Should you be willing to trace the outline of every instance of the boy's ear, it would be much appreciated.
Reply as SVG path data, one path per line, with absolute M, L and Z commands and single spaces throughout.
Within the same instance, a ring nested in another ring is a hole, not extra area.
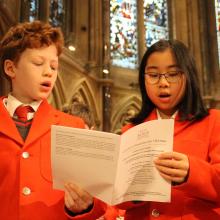
M 13 79 L 15 76 L 15 72 L 14 71 L 15 65 L 13 61 L 8 59 L 7 58 L 4 62 L 4 70 L 7 75 L 11 78 Z

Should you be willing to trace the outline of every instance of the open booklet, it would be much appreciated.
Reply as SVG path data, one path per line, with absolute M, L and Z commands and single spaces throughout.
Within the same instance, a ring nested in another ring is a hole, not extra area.
M 94 196 L 109 204 L 113 205 L 128 201 L 132 201 L 136 200 L 143 201 L 150 201 L 169 202 L 171 195 L 171 184 L 163 179 L 155 167 L 153 161 L 155 157 L 162 152 L 172 151 L 174 123 L 173 119 L 166 119 L 162 120 L 154 120 L 137 125 L 121 135 L 99 131 L 52 125 L 51 143 L 52 145 L 51 150 L 53 185 L 54 189 L 64 189 L 64 183 L 69 182 L 75 183 L 87 191 Z

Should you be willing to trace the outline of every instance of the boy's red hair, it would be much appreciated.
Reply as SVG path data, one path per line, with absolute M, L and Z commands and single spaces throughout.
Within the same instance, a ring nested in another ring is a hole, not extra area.
M 1 67 L 4 73 L 4 60 L 9 59 L 17 63 L 23 51 L 28 48 L 39 48 L 47 46 L 54 44 L 57 49 L 57 55 L 60 56 L 64 42 L 63 35 L 60 28 L 56 28 L 47 23 L 40 21 L 34 21 L 32 22 L 28 22 L 20 23 L 15 26 L 10 28 L 3 38 L 0 43 L 0 61 Z

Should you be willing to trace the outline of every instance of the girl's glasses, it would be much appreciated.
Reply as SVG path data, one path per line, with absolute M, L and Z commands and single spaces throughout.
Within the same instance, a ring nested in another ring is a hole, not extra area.
M 177 71 L 170 71 L 166 73 L 163 74 L 154 72 L 149 72 L 145 73 L 145 79 L 147 83 L 152 84 L 157 84 L 162 76 L 164 76 L 167 81 L 167 82 L 172 83 L 177 83 L 180 79 L 183 72 L 184 71 L 179 70 Z

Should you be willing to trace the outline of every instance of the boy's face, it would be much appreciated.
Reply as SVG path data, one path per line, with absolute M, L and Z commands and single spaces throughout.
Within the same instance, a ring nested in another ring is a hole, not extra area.
M 41 100 L 47 98 L 51 92 L 55 83 L 57 77 L 58 67 L 58 61 L 57 50 L 54 44 L 49 46 L 41 48 L 27 49 L 22 53 L 20 58 L 16 66 L 13 61 L 7 60 L 5 62 L 5 72 L 11 77 L 12 83 L 12 95 L 14 96 L 19 100 L 24 103 L 28 103 Z

